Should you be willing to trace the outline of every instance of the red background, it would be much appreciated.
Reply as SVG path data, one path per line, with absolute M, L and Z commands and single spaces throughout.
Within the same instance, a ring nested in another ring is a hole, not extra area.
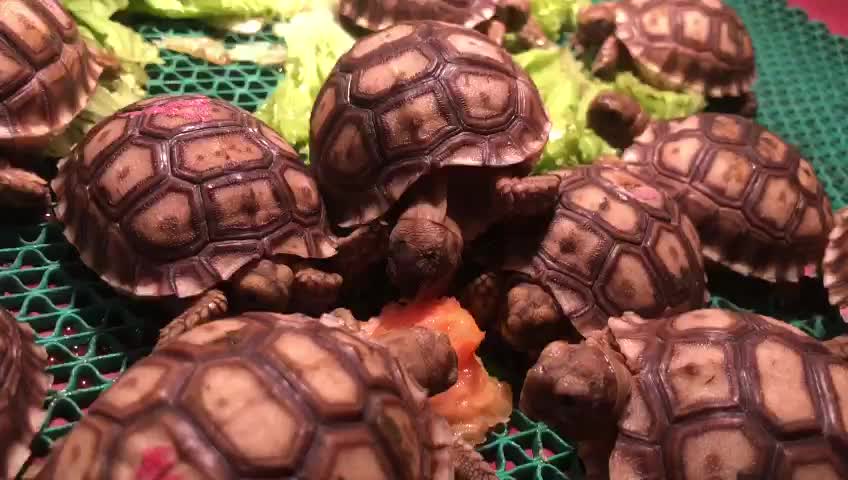
M 848 0 L 788 0 L 789 5 L 803 9 L 808 14 L 811 19 L 823 22 L 832 33 L 844 36 L 848 36 Z

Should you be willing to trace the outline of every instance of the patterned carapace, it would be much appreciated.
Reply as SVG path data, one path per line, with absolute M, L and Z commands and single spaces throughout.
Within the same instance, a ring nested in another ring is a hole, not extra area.
M 784 480 L 806 478 L 835 480 L 848 477 L 848 364 L 832 355 L 818 342 L 783 322 L 759 315 L 714 309 L 690 312 L 673 318 L 649 321 L 633 316 L 611 319 L 609 324 L 629 368 L 635 372 L 630 401 L 619 421 L 620 434 L 610 462 L 611 479 L 633 478 L 628 472 L 653 472 L 647 478 L 690 479 L 715 478 L 736 478 L 739 471 L 747 478 Z
M 526 167 L 525 172 L 536 163 L 547 140 L 550 123 L 537 89 L 523 70 L 514 63 L 507 52 L 476 31 L 440 22 L 406 22 L 360 39 L 338 62 L 318 96 L 311 117 L 311 152 L 318 182 L 327 197 L 328 208 L 334 220 L 345 226 L 362 225 L 382 215 L 417 179 L 435 169 L 450 166 L 487 167 Z
M 64 128 L 84 107 L 95 88 L 102 69 L 79 35 L 75 22 L 57 0 L 0 0 L 0 101 L 0 144 L 29 145 L 47 140 L 48 135 Z
M 230 103 L 195 95 L 154 97 L 132 105 L 100 123 L 62 164 L 54 185 L 58 198 L 57 216 L 66 224 L 66 236 L 76 245 L 84 262 L 113 286 L 136 295 L 157 296 L 174 294 L 183 297 L 195 295 L 227 279 L 252 260 L 279 255 L 293 255 L 304 258 L 326 258 L 336 251 L 327 229 L 322 201 L 312 177 L 292 147 L 266 125 Z
M 44 371 L 47 365 L 47 354 L 44 347 L 35 343 L 35 334 L 29 325 L 17 323 L 15 318 L 6 309 L 0 308 L 0 477 L 5 478 L 14 478 L 30 454 L 30 443 L 42 425 L 47 412 L 41 408 L 52 378 Z
M 639 176 L 658 182 L 676 199 L 698 228 L 706 258 L 726 264 L 737 272 L 772 280 L 796 280 L 821 260 L 833 220 L 830 203 L 810 163 L 802 158 L 798 150 L 755 122 L 738 116 L 715 114 L 700 114 L 681 120 L 655 122 L 621 156 Z
M 395 24 L 406 21 L 423 20 L 436 20 L 472 28 L 494 16 L 498 0 L 342 0 L 339 3 L 339 14 L 363 28 L 374 31 L 382 30 Z
M 634 311 L 650 317 L 702 307 L 706 297 L 705 279 L 698 236 L 693 225 L 666 194 L 619 168 L 597 165 L 562 171 L 558 202 L 554 215 L 542 233 L 540 241 L 528 242 L 524 231 L 507 241 L 503 270 L 517 274 L 525 281 L 539 284 L 555 299 L 566 319 L 584 336 L 605 327 L 609 316 Z
M 623 0 L 613 4 L 615 9 L 615 36 L 624 44 L 643 78 L 658 87 L 675 89 L 690 88 L 716 97 L 735 96 L 750 90 L 755 78 L 754 50 L 751 38 L 738 14 L 721 0 Z
M 446 422 L 430 413 L 426 393 L 410 378 L 386 348 L 304 315 L 254 313 L 204 324 L 135 364 L 115 385 L 96 401 L 36 479 L 83 478 L 137 479 L 148 478 L 234 480 L 252 478 L 279 478 L 370 480 L 441 480 L 453 478 L 450 449 L 454 439 Z

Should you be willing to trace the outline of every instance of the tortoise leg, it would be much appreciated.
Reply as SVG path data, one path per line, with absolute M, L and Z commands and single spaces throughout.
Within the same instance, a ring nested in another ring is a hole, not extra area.
M 497 19 L 492 19 L 482 25 L 484 32 L 490 40 L 500 46 L 503 45 L 503 41 L 507 31 L 506 25 L 501 21 Z
M 338 301 L 339 295 L 343 281 L 342 276 L 336 273 L 332 273 L 310 267 L 297 268 L 294 275 L 292 300 L 293 310 L 311 315 L 317 315 L 325 312 Z
M 456 440 L 452 449 L 452 455 L 454 467 L 454 478 L 457 480 L 497 480 L 498 478 L 495 471 L 489 463 L 469 444 L 461 440 Z
M 517 34 L 522 44 L 528 48 L 547 48 L 555 46 L 555 45 L 545 34 L 535 17 L 531 16 Z
M 332 260 L 332 270 L 338 272 L 348 281 L 359 278 L 367 272 L 371 266 L 385 258 L 388 245 L 389 232 L 388 223 L 381 221 L 375 221 L 367 225 L 357 228 L 347 236 L 338 238 L 337 253 Z
M 611 79 L 616 72 L 621 54 L 621 46 L 615 36 L 609 36 L 604 41 L 600 48 L 592 65 L 592 72 L 597 76 L 604 79 Z
M 435 296 L 441 295 L 449 285 L 459 265 L 464 242 L 462 234 L 457 223 L 447 215 L 447 186 L 443 178 L 431 178 L 420 180 L 412 197 L 412 202 L 399 218 L 389 237 L 389 251 L 387 272 L 392 282 L 404 295 Z
M 240 273 L 232 282 L 236 300 L 242 309 L 253 308 L 260 308 L 279 312 L 283 312 L 288 309 L 294 282 L 294 272 L 286 265 L 273 262 L 267 259 L 263 259 Z
M 530 283 L 519 283 L 509 290 L 506 297 L 506 312 L 501 316 L 500 332 L 502 337 L 514 348 L 521 351 L 538 351 L 551 341 L 564 338 L 569 335 L 567 320 L 562 314 L 554 298 L 541 287 Z
M 545 174 L 519 178 L 509 177 L 498 179 L 495 186 L 496 205 L 500 207 L 494 210 L 500 211 L 504 217 L 517 216 L 537 216 L 550 214 L 556 205 L 560 184 L 564 175 L 565 171 L 553 171 Z
M 31 172 L 10 166 L 8 162 L 0 159 L 0 205 L 6 207 L 19 208 L 46 207 L 50 201 L 50 197 L 48 184 L 45 180 Z
M 826 348 L 834 355 L 843 360 L 848 361 L 848 335 L 843 335 L 823 342 Z
M 483 330 L 487 330 L 490 325 L 494 322 L 499 309 L 504 291 L 503 276 L 493 272 L 487 272 L 476 278 L 464 288 L 460 295 L 459 300 L 463 308 L 469 311 L 476 321 L 479 327 Z
M 187 309 L 161 329 L 155 348 L 159 348 L 180 335 L 197 326 L 225 316 L 228 309 L 228 303 L 225 294 L 221 291 L 216 289 L 206 292 Z

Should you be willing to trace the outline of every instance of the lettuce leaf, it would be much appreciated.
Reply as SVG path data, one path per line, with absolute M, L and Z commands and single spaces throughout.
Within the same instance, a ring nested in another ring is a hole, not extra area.
M 288 55 L 284 65 L 285 76 L 276 89 L 257 110 L 256 115 L 277 131 L 300 151 L 305 154 L 308 148 L 309 122 L 313 104 L 321 87 L 340 56 L 352 47 L 354 40 L 335 20 L 332 11 L 328 9 L 319 9 L 296 14 L 289 23 L 275 25 L 275 33 L 285 39 L 288 50 Z
M 121 63 L 132 63 L 142 65 L 162 63 L 158 48 L 144 40 L 142 36 L 130 28 L 118 22 L 110 19 L 114 14 L 127 9 L 129 4 L 129 0 L 64 0 L 64 5 L 75 18 L 80 26 L 84 27 L 83 34 L 95 42 L 102 48 L 116 57 Z
M 638 100 L 652 117 L 659 119 L 687 116 L 704 109 L 706 99 L 696 94 L 662 91 L 641 82 L 630 72 L 620 72 L 612 82 L 605 82 L 592 76 L 568 48 L 553 49 L 533 49 L 514 56 L 517 63 L 524 67 L 539 89 L 552 123 L 550 137 L 537 169 L 542 171 L 580 164 L 592 163 L 600 154 L 616 152 L 586 125 L 586 114 L 591 101 L 603 90 L 612 89 L 632 96 Z
M 574 31 L 576 28 L 577 16 L 580 10 L 591 4 L 591 0 L 533 0 L 531 3 L 531 12 L 548 38 L 555 40 L 559 39 L 561 31 Z
M 255 29 L 255 22 L 276 21 L 286 21 L 301 12 L 327 6 L 331 0 L 132 0 L 131 11 L 160 17 L 176 19 L 197 19 L 206 21 L 217 28 L 234 31 L 245 28 L 244 22 L 248 21 L 253 26 L 251 30 Z

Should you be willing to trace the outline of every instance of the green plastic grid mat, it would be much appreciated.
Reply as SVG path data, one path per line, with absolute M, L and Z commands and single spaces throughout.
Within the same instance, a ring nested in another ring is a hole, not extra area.
M 0 304 L 32 326 L 49 352 L 54 383 L 45 405 L 49 415 L 33 446 L 37 454 L 44 454 L 52 443 L 67 433 L 96 398 L 135 360 L 148 352 L 156 335 L 153 310 L 117 296 L 80 262 L 74 249 L 65 242 L 59 226 L 53 223 L 0 226 Z M 755 87 L 760 99 L 759 121 L 797 145 L 814 164 L 836 208 L 848 205 L 848 141 L 848 96 L 848 40 L 831 36 L 821 24 L 808 22 L 803 12 L 787 8 L 784 0 L 724 0 L 737 9 L 754 37 L 760 78 Z M 827 303 L 826 294 L 815 280 L 805 281 L 800 288 L 776 289 L 767 283 L 745 279 L 724 270 L 710 272 L 711 305 L 719 307 L 751 310 L 783 318 L 821 339 L 845 331 L 845 326 Z M 508 425 L 494 431 L 480 450 L 497 467 L 502 480 L 558 480 L 579 478 L 579 467 L 573 447 L 543 424 L 533 423 L 517 410 Z M 180 53 L 163 51 L 164 65 L 150 69 L 149 93 L 200 93 L 228 100 L 253 111 L 275 87 L 281 73 L 274 69 L 243 63 L 219 67 Z M 157 22 L 133 22 L 138 30 L 151 41 L 166 35 L 203 35 L 209 31 L 192 22 Z M 276 40 L 267 30 L 252 36 L 226 35 L 227 44 L 256 40 Z

